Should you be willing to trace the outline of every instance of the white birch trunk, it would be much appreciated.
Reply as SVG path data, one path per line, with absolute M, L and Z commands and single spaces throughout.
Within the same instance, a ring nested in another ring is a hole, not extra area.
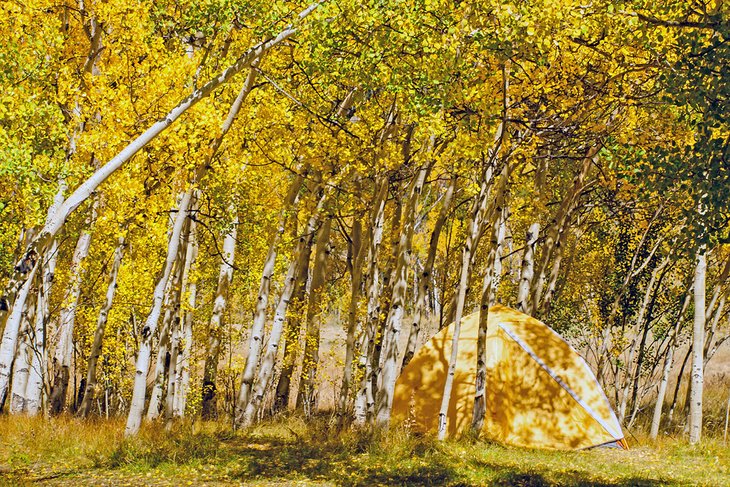
M 703 407 L 703 375 L 704 363 L 703 358 L 705 322 L 705 290 L 706 268 L 706 257 L 703 246 L 698 251 L 694 282 L 694 303 L 695 309 L 694 314 L 693 337 L 692 372 L 689 417 L 689 438 L 690 444 L 696 444 L 701 440 Z
M 53 362 L 55 373 L 49 401 L 50 410 L 52 414 L 59 414 L 65 409 L 67 392 L 70 376 L 73 351 L 73 340 L 75 320 L 81 289 L 81 285 L 85 272 L 84 261 L 89 254 L 91 238 L 91 231 L 96 218 L 96 207 L 99 200 L 95 199 L 92 205 L 91 214 L 85 223 L 84 228 L 81 232 L 73 256 L 70 271 L 70 281 L 67 294 L 64 299 L 64 304 L 60 312 L 60 319 L 58 333 L 59 338 L 54 355 Z
M 234 217 L 230 231 L 225 236 L 222 248 L 222 258 L 213 309 L 209 323 L 208 340 L 202 387 L 202 418 L 211 419 L 216 416 L 216 380 L 223 330 L 223 318 L 227 305 L 229 291 L 233 276 L 233 268 L 235 256 L 238 219 Z M 232 206 L 231 211 L 236 211 Z
M 33 350 L 30 370 L 26 390 L 26 411 L 29 416 L 35 416 L 41 411 L 44 391 L 44 382 L 47 375 L 46 328 L 50 318 L 50 296 L 54 279 L 57 260 L 58 242 L 54 237 L 47 252 L 43 257 L 44 262 L 42 283 L 39 287 L 36 308 L 33 343 Z M 64 201 L 64 194 L 67 188 L 65 179 L 61 178 L 58 184 L 58 189 L 47 215 L 47 221 L 52 219 Z
M 100 310 L 88 362 L 85 390 L 83 399 L 79 408 L 79 416 L 84 417 L 88 416 L 92 406 L 92 402 L 96 395 L 97 383 L 97 364 L 102 350 L 103 340 L 109 313 L 111 309 L 117 286 L 117 277 L 122 260 L 125 243 L 124 237 L 120 237 L 114 253 L 114 259 L 109 273 L 108 284 L 104 303 Z
M 10 313 L 7 318 L 0 346 L 0 411 L 5 402 L 10 384 L 12 366 L 14 357 L 25 304 L 32 285 L 33 278 L 39 266 L 34 265 L 32 269 L 21 286 L 16 296 L 15 302 Z M 22 302 L 23 306 L 19 306 Z
M 292 24 L 282 30 L 279 34 L 260 43 L 243 53 L 233 64 L 183 100 L 160 120 L 155 123 L 91 176 L 75 190 L 63 204 L 53 219 L 47 223 L 31 244 L 29 250 L 39 254 L 43 254 L 51 240 L 61 229 L 70 214 L 95 192 L 97 188 L 127 161 L 167 128 L 184 113 L 219 87 L 224 84 L 271 49 L 294 35 L 299 29 Z M 11 285 L 5 294 L 13 304 L 19 285 L 25 278 L 22 272 L 15 272 L 10 281 Z M 296 22 L 300 22 L 319 6 L 321 2 L 315 2 L 297 15 Z M 28 253 L 22 258 L 25 259 Z
M 10 414 L 19 414 L 25 411 L 27 402 L 26 391 L 32 358 L 31 353 L 32 353 L 31 338 L 30 334 L 34 320 L 36 309 L 35 303 L 30 299 L 27 304 L 26 310 L 23 314 L 20 341 L 14 362 L 14 367 L 11 391 L 11 398 L 9 408 Z
M 439 215 L 434 223 L 434 226 L 430 238 L 428 255 L 418 282 L 418 294 L 416 300 L 416 309 L 414 315 L 414 320 L 411 326 L 407 344 L 401 367 L 401 370 L 409 363 L 415 353 L 422 324 L 426 317 L 427 304 L 428 294 L 432 287 L 433 271 L 436 256 L 438 249 L 439 238 L 444 225 L 448 216 L 455 191 L 457 177 L 454 173 L 451 177 L 449 185 L 444 197 Z
M 172 234 L 169 241 L 166 260 L 162 275 L 156 285 L 153 296 L 153 303 L 141 334 L 142 338 L 139 348 L 131 404 L 125 430 L 125 436 L 130 436 L 136 434 L 140 427 L 145 404 L 146 386 L 150 357 L 153 336 L 157 327 L 169 280 L 173 265 L 177 257 L 180 244 L 180 238 L 184 224 L 187 218 L 191 203 L 193 190 L 188 190 L 182 200 L 175 221 Z
M 279 241 L 284 232 L 288 216 L 297 203 L 303 179 L 299 174 L 291 185 L 279 218 L 277 229 L 270 244 L 267 256 L 265 260 L 249 340 L 248 352 L 235 408 L 235 416 L 241 419 L 249 401 L 263 342 L 264 327 L 266 320 L 266 311 L 270 294 L 271 280 L 278 252 Z
M 398 348 L 405 304 L 409 269 L 412 265 L 411 253 L 415 219 L 417 211 L 419 198 L 426 178 L 433 165 L 429 164 L 419 170 L 412 183 L 409 192 L 409 196 L 403 219 L 403 226 L 398 243 L 397 260 L 390 306 L 384 332 L 385 333 L 383 346 L 384 358 L 381 372 L 382 378 L 382 383 L 376 399 L 376 419 L 378 426 L 387 427 L 390 420 L 395 384 L 399 370 L 398 358 L 399 354 Z
M 467 236 L 462 253 L 462 261 L 460 269 L 460 278 L 456 296 L 452 342 L 451 350 L 438 419 L 438 439 L 442 440 L 446 438 L 448 420 L 447 415 L 456 367 L 456 360 L 458 356 L 458 345 L 460 334 L 460 329 L 466 297 L 470 265 L 478 237 L 481 233 L 481 225 L 484 220 L 487 209 L 489 197 L 489 189 L 491 182 L 491 167 L 483 179 L 479 194 L 476 198 L 472 207 L 470 220 L 467 229 Z
M 173 416 L 180 418 L 184 416 L 190 380 L 190 365 L 193 337 L 193 322 L 197 293 L 197 278 L 191 279 L 189 273 L 194 272 L 198 251 L 196 222 L 191 220 L 189 241 L 185 264 L 189 267 L 188 275 L 185 280 L 188 296 L 188 301 L 183 314 L 182 325 L 182 352 L 178 356 L 176 371 L 176 382 L 174 402 Z
M 377 261 L 383 234 L 384 212 L 388 188 L 387 179 L 381 179 L 379 183 L 377 194 L 373 202 L 373 216 L 370 231 L 373 235 L 369 239 L 370 246 L 368 250 L 367 303 L 367 320 L 366 331 L 360 353 L 359 365 L 363 373 L 355 399 L 354 414 L 354 421 L 356 425 L 363 426 L 367 420 L 367 408 L 369 400 L 368 393 L 368 386 L 372 365 L 369 360 L 371 355 L 369 348 L 374 339 L 375 329 L 377 322 L 377 302 L 379 283 L 379 272 Z
M 240 422 L 243 427 L 250 426 L 254 421 L 261 405 L 266 391 L 273 375 L 280 340 L 283 333 L 286 314 L 295 285 L 297 277 L 297 271 L 301 266 L 299 261 L 303 256 L 308 241 L 313 235 L 316 230 L 322 208 L 326 198 L 322 194 L 310 219 L 304 234 L 300 239 L 295 249 L 292 260 L 289 266 L 280 298 L 275 313 L 272 327 L 266 351 L 262 359 L 260 368 L 251 399 L 247 405 Z M 325 226 L 330 225 L 332 220 L 328 220 Z M 326 237 L 322 231 L 319 237 Z
M 539 236 L 540 226 L 539 222 L 533 222 L 530 226 L 527 232 L 526 237 L 525 251 L 521 270 L 517 301 L 517 309 L 524 313 L 528 313 L 531 307 L 529 302 L 530 290 L 534 275 L 534 256 L 535 246 Z

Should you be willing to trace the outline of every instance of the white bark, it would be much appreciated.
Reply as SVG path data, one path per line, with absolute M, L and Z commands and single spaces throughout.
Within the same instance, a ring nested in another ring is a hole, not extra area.
M 100 309 L 92 345 L 89 356 L 85 389 L 83 399 L 79 409 L 79 415 L 84 418 L 90 413 L 92 402 L 96 394 L 97 380 L 97 368 L 98 360 L 101 354 L 104 335 L 108 319 L 108 315 L 112 305 L 117 286 L 117 277 L 122 260 L 125 243 L 124 237 L 120 237 L 115 251 L 112 266 L 109 272 L 108 284 L 104 303 Z
M 188 301 L 183 313 L 182 324 L 182 349 L 177 361 L 175 373 L 176 378 L 173 413 L 173 417 L 183 417 L 185 410 L 190 378 L 190 364 L 193 335 L 193 321 L 197 292 L 197 279 L 190 279 L 190 272 L 194 272 L 198 251 L 196 227 L 196 222 L 191 220 L 189 240 L 186 258 L 186 264 L 189 273 L 183 279 L 184 287 L 187 291 Z
M 540 226 L 539 222 L 535 222 L 530 225 L 526 235 L 526 240 L 525 251 L 521 270 L 517 301 L 517 309 L 524 313 L 528 313 L 530 308 L 529 299 L 529 293 L 534 276 L 534 253 L 537 240 L 539 236 Z
M 706 268 L 706 256 L 704 252 L 704 248 L 700 248 L 697 259 L 694 282 L 694 303 L 695 309 L 694 314 L 693 337 L 692 372 L 689 417 L 689 440 L 692 445 L 699 442 L 701 438 L 702 426 L 703 373 L 704 365 L 703 357 L 704 345 L 705 317 L 705 290 Z
M 661 422 L 661 418 L 663 406 L 665 399 L 669 377 L 673 363 L 673 355 L 677 344 L 678 332 L 691 297 L 688 291 L 675 322 L 675 325 L 672 331 L 672 335 L 669 340 L 667 351 L 664 360 L 663 369 L 652 419 L 650 430 L 650 438 L 655 439 L 657 438 Z
M 6 399 L 10 383 L 12 364 L 16 350 L 16 346 L 23 314 L 24 306 L 31 287 L 34 276 L 39 266 L 35 265 L 32 269 L 21 286 L 16 296 L 15 302 L 7 319 L 3 333 L 2 340 L 0 344 L 0 410 Z M 21 302 L 23 306 L 18 306 Z
M 317 236 L 315 255 L 315 260 L 313 268 L 307 310 L 305 318 L 306 328 L 302 370 L 297 400 L 297 408 L 303 408 L 306 415 L 312 414 L 316 405 L 316 380 L 319 358 L 320 330 L 319 315 L 321 311 L 321 306 L 323 290 L 326 283 L 326 267 L 329 250 L 329 240 L 332 218 L 328 218 L 321 227 Z
M 477 244 L 478 237 L 481 233 L 481 226 L 487 210 L 491 180 L 491 167 L 483 179 L 479 193 L 474 201 L 467 229 L 467 237 L 462 252 L 462 261 L 460 269 L 460 278 L 456 296 L 452 342 L 448 368 L 442 396 L 438 422 L 438 436 L 439 440 L 445 439 L 447 431 L 447 415 L 456 367 L 456 360 L 458 356 L 458 345 L 460 334 L 460 329 L 467 292 L 469 271 L 474 250 Z
M 136 434 L 140 426 L 145 403 L 147 374 L 148 374 L 152 340 L 157 327 L 171 271 L 178 253 L 181 233 L 190 208 L 193 190 L 188 190 L 182 199 L 168 245 L 166 261 L 162 274 L 154 290 L 152 307 L 141 334 L 142 338 L 139 348 L 131 404 L 125 430 L 125 437 Z
M 222 335 L 223 316 L 226 309 L 229 291 L 233 275 L 233 266 L 235 255 L 238 219 L 234 218 L 231 229 L 224 238 L 222 250 L 222 262 L 220 268 L 217 289 L 209 325 L 207 350 L 204 368 L 202 391 L 202 415 L 206 420 L 215 416 L 215 400 L 217 371 Z M 235 207 L 230 209 L 235 212 Z
M 70 281 L 67 294 L 64 298 L 64 303 L 60 311 L 60 319 L 58 331 L 58 340 L 53 360 L 53 365 L 55 373 L 49 401 L 52 414 L 60 414 L 65 407 L 72 362 L 73 350 L 73 338 L 76 313 L 81 290 L 81 286 L 85 271 L 84 262 L 89 253 L 91 240 L 91 230 L 96 219 L 96 207 L 99 199 L 95 199 L 92 204 L 91 215 L 86 221 L 77 242 L 73 256 L 70 271 Z
M 377 421 L 378 425 L 387 427 L 390 420 L 395 384 L 399 370 L 398 358 L 399 354 L 398 349 L 408 283 L 409 270 L 412 265 L 411 253 L 415 219 L 417 211 L 419 198 L 426 178 L 431 168 L 430 163 L 419 170 L 411 185 L 400 238 L 398 242 L 397 261 L 394 275 L 396 279 L 393 285 L 391 304 L 386 321 L 383 349 L 384 355 L 382 370 L 382 385 L 378 391 L 377 406 Z
M 32 357 L 31 337 L 30 334 L 36 310 L 35 303 L 30 300 L 27 304 L 26 310 L 23 314 L 20 341 L 14 362 L 13 369 L 13 376 L 11 390 L 11 398 L 9 408 L 10 414 L 19 414 L 25 411 L 27 399 L 26 391 Z
M 439 215 L 434 223 L 434 226 L 430 238 L 428 255 L 419 279 L 414 320 L 411 326 L 405 353 L 402 361 L 401 370 L 409 363 L 415 353 L 422 323 L 426 319 L 427 301 L 429 292 L 432 288 L 433 270 L 438 247 L 439 238 L 444 225 L 448 216 L 455 191 L 457 177 L 454 173 L 451 178 L 449 185 L 444 197 Z
M 250 399 L 250 395 L 254 380 L 263 342 L 263 336 L 266 319 L 266 311 L 270 294 L 271 280 L 278 252 L 279 241 L 284 232 L 289 213 L 296 205 L 303 179 L 299 174 L 290 187 L 279 218 L 277 229 L 272 239 L 264 264 L 249 341 L 248 353 L 245 364 L 241 384 L 236 402 L 235 413 L 236 417 L 242 417 Z
M 273 373 L 281 337 L 283 333 L 286 314 L 295 285 L 297 277 L 297 269 L 301 267 L 299 261 L 303 256 L 307 243 L 314 233 L 319 220 L 320 214 L 325 199 L 322 195 L 309 221 L 304 234 L 300 239 L 295 249 L 291 262 L 289 266 L 280 298 L 276 308 L 272 327 L 266 351 L 262 359 L 257 379 L 251 399 L 248 403 L 241 419 L 242 426 L 250 426 L 254 421 L 261 405 L 265 393 L 271 380 Z
M 369 230 L 370 236 L 368 240 L 370 244 L 368 251 L 367 302 L 367 323 L 359 358 L 359 364 L 363 373 L 355 399 L 354 414 L 354 422 L 358 425 L 364 425 L 367 419 L 368 391 L 368 384 L 372 367 L 370 360 L 369 345 L 374 341 L 375 327 L 377 323 L 377 302 L 379 283 L 379 272 L 377 261 L 383 232 L 384 212 L 388 188 L 388 180 L 384 178 L 379 183 L 378 190 L 373 202 L 372 211 L 372 222 Z
M 54 237 L 47 252 L 43 257 L 45 266 L 41 269 L 44 273 L 41 285 L 39 287 L 36 308 L 33 343 L 33 353 L 26 390 L 26 411 L 28 415 L 33 416 L 37 415 L 42 407 L 44 387 L 44 382 L 47 375 L 46 332 L 46 327 L 50 318 L 50 310 L 49 301 L 55 274 L 57 260 L 58 242 Z M 67 188 L 65 179 L 61 178 L 58 184 L 58 189 L 47 215 L 47 221 L 52 219 L 64 200 L 64 194 Z
M 93 194 L 97 188 L 127 161 L 167 128 L 184 113 L 220 86 L 226 83 L 240 71 L 250 66 L 254 61 L 262 56 L 271 49 L 294 35 L 299 29 L 292 24 L 285 28 L 276 36 L 261 42 L 244 53 L 229 67 L 184 99 L 163 118 L 155 123 L 91 176 L 75 190 L 63 204 L 54 218 L 45 225 L 43 229 L 30 246 L 32 250 L 40 254 L 44 253 L 51 240 L 63 226 L 69 215 L 80 205 Z M 315 2 L 297 15 L 296 22 L 300 22 L 319 6 L 321 2 Z M 16 287 L 21 287 L 13 284 L 6 294 L 10 298 L 9 302 L 15 302 Z M 24 280 L 23 273 L 16 272 L 10 282 L 16 283 Z

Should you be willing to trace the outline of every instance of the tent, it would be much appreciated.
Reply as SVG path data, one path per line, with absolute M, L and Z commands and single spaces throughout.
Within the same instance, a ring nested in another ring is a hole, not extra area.
M 486 387 L 487 411 L 481 437 L 516 446 L 555 449 L 578 449 L 604 445 L 626 447 L 620 425 L 602 389 L 584 359 L 551 328 L 530 316 L 500 305 L 490 307 L 487 334 L 487 376 Z M 416 431 L 436 432 L 443 391 L 452 346 L 453 324 L 436 333 L 416 354 L 397 379 L 391 418 L 396 422 L 403 422 Z M 447 432 L 449 436 L 470 430 L 475 392 L 477 338 L 479 312 L 462 319 L 458 348 L 458 357 L 449 407 Z

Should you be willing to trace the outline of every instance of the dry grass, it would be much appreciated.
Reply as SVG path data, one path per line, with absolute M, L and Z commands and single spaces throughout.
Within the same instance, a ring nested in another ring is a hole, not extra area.
M 68 417 L 46 420 L 2 417 L 0 421 L 0 484 L 19 485 L 37 483 L 56 485 L 219 485 L 229 484 L 266 485 L 285 483 L 299 485 L 513 485 L 521 486 L 580 485 L 626 486 L 633 485 L 730 485 L 730 449 L 714 438 L 692 448 L 682 440 L 667 438 L 651 443 L 640 438 L 631 451 L 595 450 L 576 452 L 555 452 L 510 448 L 466 439 L 440 443 L 431 438 L 414 436 L 403 431 L 394 431 L 387 434 L 363 431 L 339 431 L 331 427 L 327 418 L 318 418 L 308 424 L 298 417 L 284 417 L 266 422 L 248 430 L 234 433 L 225 424 L 182 422 L 167 432 L 161 425 L 147 425 L 137 437 L 130 440 L 122 439 L 123 421 L 84 422 Z

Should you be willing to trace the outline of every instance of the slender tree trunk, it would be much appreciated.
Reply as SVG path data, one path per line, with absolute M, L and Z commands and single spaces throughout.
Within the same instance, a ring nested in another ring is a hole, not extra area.
M 193 219 L 188 219 L 184 227 L 181 240 L 181 245 L 178 251 L 180 260 L 183 264 L 182 276 L 179 287 L 175 289 L 178 294 L 176 301 L 179 305 L 175 317 L 172 322 L 173 326 L 171 335 L 170 352 L 170 360 L 168 368 L 168 373 L 165 402 L 165 418 L 168 422 L 174 418 L 175 401 L 178 394 L 178 389 L 181 370 L 179 364 L 182 353 L 183 328 L 185 300 L 188 289 L 189 277 L 196 251 L 191 244 L 192 240 L 194 223 Z M 194 192 L 190 207 L 189 214 L 195 213 L 195 205 L 196 193 Z
M 579 170 L 568 193 L 563 200 L 551 224 L 547 230 L 539 266 L 535 275 L 536 279 L 531 293 L 529 315 L 543 309 L 544 293 L 548 267 L 556 250 L 561 235 L 566 227 L 572 210 L 578 198 L 584 187 L 584 181 L 595 159 L 600 148 L 598 145 L 594 145 L 587 151 Z
M 624 422 L 631 383 L 634 356 L 638 342 L 638 335 L 644 323 L 644 319 L 656 283 L 658 275 L 665 263 L 655 268 L 652 273 L 650 281 L 647 285 L 642 303 L 635 324 L 631 329 L 630 333 L 632 337 L 629 350 L 628 357 L 626 361 L 626 367 L 619 411 L 619 421 Z
M 274 400 L 274 413 L 288 408 L 291 390 L 291 380 L 296 364 L 297 357 L 300 350 L 300 334 L 307 293 L 307 282 L 309 278 L 309 267 L 314 239 L 309 239 L 300 260 L 300 267 L 297 271 L 297 278 L 292 297 L 292 304 L 295 309 L 288 320 L 283 353 L 283 362 Z M 295 235 L 299 234 L 295 231 Z
M 411 184 L 397 251 L 397 260 L 390 307 L 385 328 L 384 345 L 384 358 L 382 372 L 382 386 L 378 392 L 380 397 L 376 399 L 377 409 L 377 424 L 387 427 L 390 420 L 395 384 L 399 370 L 398 358 L 399 354 L 398 349 L 409 276 L 409 268 L 413 266 L 412 257 L 412 242 L 419 199 L 426 179 L 434 163 L 429 163 L 420 169 Z
M 7 319 L 0 346 L 0 411 L 2 411 L 4 404 L 6 400 L 10 383 L 12 365 L 21 324 L 24 307 L 14 305 Z M 29 293 L 31 289 L 33 278 L 38 268 L 34 263 L 29 275 L 25 280 L 17 293 L 16 302 L 25 305 Z
M 379 184 L 379 188 L 374 199 L 372 207 L 372 221 L 371 228 L 372 236 L 369 240 L 368 258 L 367 295 L 367 324 L 359 359 L 359 366 L 363 375 L 355 398 L 354 415 L 355 425 L 364 425 L 367 420 L 368 403 L 372 400 L 368 395 L 373 365 L 371 361 L 372 354 L 370 349 L 374 341 L 377 328 L 377 309 L 379 282 L 379 276 L 378 259 L 383 230 L 384 212 L 388 189 L 388 180 L 384 177 Z
M 247 405 L 242 417 L 236 419 L 244 426 L 249 426 L 253 423 L 260 408 L 272 376 L 277 355 L 279 342 L 283 332 L 287 309 L 294 289 L 297 278 L 296 271 L 303 266 L 300 261 L 305 259 L 303 255 L 308 245 L 308 240 L 312 238 L 318 224 L 326 197 L 324 193 L 319 196 L 319 200 L 309 220 L 304 234 L 300 238 L 295 250 L 290 264 L 276 311 L 266 351 L 262 360 L 257 380 L 251 400 Z M 327 246 L 329 229 L 322 231 L 319 236 L 322 240 L 322 248 Z M 317 243 L 317 258 L 319 261 L 319 254 L 320 242 Z M 328 220 L 322 227 L 329 227 L 332 221 Z M 319 263 L 314 263 L 316 268 Z M 316 277 L 316 269 L 313 281 Z
M 223 319 L 227 304 L 230 287 L 232 280 L 235 255 L 238 219 L 234 218 L 231 229 L 224 238 L 222 252 L 222 260 L 213 308 L 209 324 L 208 340 L 202 385 L 202 400 L 201 411 L 203 419 L 212 419 L 217 416 L 216 403 L 216 381 L 223 331 Z
M 693 337 L 692 375 L 689 419 L 689 438 L 690 444 L 696 444 L 701 440 L 702 424 L 703 373 L 704 363 L 703 359 L 704 343 L 705 319 L 705 292 L 706 258 L 704 248 L 700 248 L 697 258 L 694 286 L 694 301 L 695 309 L 694 314 Z
M 50 320 L 50 296 L 54 279 L 57 260 L 58 242 L 54 237 L 47 252 L 43 257 L 42 282 L 38 290 L 37 306 L 35 318 L 32 359 L 26 391 L 26 411 L 28 415 L 35 416 L 40 412 L 42 407 L 45 379 L 47 375 L 46 328 Z M 52 219 L 58 209 L 62 205 L 67 187 L 65 179 L 59 179 L 58 190 L 54 198 L 54 202 L 48 212 L 47 220 Z
M 26 392 L 32 358 L 32 340 L 31 333 L 34 321 L 36 310 L 36 306 L 34 300 L 29 298 L 22 320 L 22 330 L 20 333 L 19 344 L 13 366 L 14 367 L 11 391 L 11 398 L 9 408 L 10 414 L 19 414 L 25 411 L 27 401 Z
M 655 439 L 657 438 L 661 422 L 661 418 L 663 406 L 665 399 L 667 387 L 673 361 L 673 355 L 677 344 L 677 340 L 682 321 L 685 313 L 688 307 L 691 295 L 690 297 L 689 291 L 685 296 L 683 303 L 679 312 L 672 331 L 672 335 L 669 340 L 666 354 L 664 360 L 664 364 L 656 402 L 653 415 L 650 431 L 650 438 Z
M 55 415 L 64 411 L 72 363 L 74 326 L 76 313 L 81 290 L 81 285 L 85 272 L 84 261 L 89 253 L 91 238 L 91 230 L 96 219 L 96 213 L 97 199 L 92 203 L 91 215 L 87 220 L 79 238 L 73 255 L 70 272 L 71 279 L 67 295 L 64 300 L 64 304 L 60 312 L 60 320 L 58 333 L 59 339 L 54 356 L 53 362 L 55 374 L 49 400 L 50 412 Z
M 69 215 L 82 203 L 93 194 L 104 181 L 127 161 L 167 128 L 184 113 L 219 87 L 227 82 L 239 72 L 248 67 L 257 59 L 262 57 L 268 51 L 294 35 L 299 29 L 292 24 L 283 29 L 279 34 L 260 43 L 243 53 L 233 64 L 183 100 L 160 120 L 155 123 L 91 176 L 74 191 L 59 209 L 57 214 L 43 229 L 30 245 L 21 261 L 25 261 L 28 257 L 45 253 L 53 238 L 63 226 Z M 6 300 L 15 306 L 16 295 L 27 277 L 27 272 L 15 271 L 5 291 Z M 300 22 L 319 6 L 321 2 L 315 2 L 298 14 L 295 21 Z M 0 392 L 2 392 L 2 380 L 0 380 Z
M 167 304 L 159 339 L 154 376 L 153 385 L 147 410 L 146 419 L 150 421 L 157 419 L 161 412 L 161 403 L 165 389 L 166 382 L 170 359 L 170 337 L 172 325 L 172 321 L 176 318 L 178 311 L 178 303 Z
M 444 197 L 439 215 L 434 223 L 434 226 L 430 238 L 428 255 L 418 282 L 418 294 L 416 298 L 416 309 L 414 315 L 414 320 L 411 326 L 405 353 L 402 362 L 401 369 L 405 367 L 414 356 L 422 324 L 426 317 L 427 313 L 427 300 L 431 287 L 433 276 L 433 270 L 436 256 L 438 249 L 439 238 L 451 208 L 457 180 L 457 174 L 452 174 L 449 185 Z
M 97 368 L 98 360 L 101 354 L 104 335 L 108 318 L 108 314 L 112 305 L 117 286 L 117 278 L 122 259 L 125 242 L 124 238 L 120 236 L 114 255 L 113 263 L 110 272 L 105 301 L 100 310 L 95 331 L 94 338 L 90 352 L 88 364 L 84 396 L 80 406 L 78 414 L 82 417 L 87 417 L 90 412 L 93 400 L 96 396 L 97 382 Z
M 469 271 L 474 250 L 478 244 L 477 240 L 481 232 L 480 226 L 484 221 L 488 206 L 489 196 L 489 190 L 491 183 L 491 167 L 482 182 L 479 194 L 475 200 L 472 208 L 469 222 L 467 228 L 467 236 L 462 253 L 462 262 L 460 270 L 460 277 L 455 306 L 455 312 L 451 351 L 449 362 L 441 403 L 438 421 L 438 436 L 439 440 L 445 439 L 447 431 L 447 415 L 456 367 L 456 360 L 458 356 L 458 344 L 460 336 L 460 328 L 467 291 Z
M 193 324 L 194 312 L 196 307 L 197 287 L 197 278 L 191 278 L 188 274 L 187 285 L 188 302 L 183 314 L 182 352 L 178 357 L 176 373 L 177 379 L 174 405 L 173 416 L 180 418 L 184 417 L 190 381 L 190 364 L 193 341 Z M 198 249 L 196 225 L 195 221 L 191 221 L 190 238 L 186 260 L 190 262 L 190 272 L 195 271 L 195 263 L 198 253 Z
M 692 354 L 692 348 L 691 344 L 684 358 L 677 377 L 677 382 L 675 385 L 672 402 L 668 414 L 668 423 L 672 423 L 673 416 L 676 406 L 678 398 L 678 395 L 685 369 L 689 359 Z
M 295 209 L 299 196 L 299 192 L 303 179 L 299 174 L 290 187 L 281 212 L 276 232 L 273 236 L 264 264 L 249 341 L 248 352 L 235 408 L 235 416 L 241 418 L 249 401 L 263 342 L 263 338 L 267 307 L 270 294 L 271 281 L 278 252 L 278 244 L 284 232 L 288 216 Z
M 529 293 L 534 276 L 534 253 L 536 244 L 539 236 L 540 226 L 539 222 L 533 222 L 530 226 L 526 234 L 524 256 L 521 269 L 517 301 L 517 306 L 518 310 L 524 313 L 528 313 L 531 307 L 529 301 Z
M 368 244 L 367 237 L 363 240 L 362 231 L 362 222 L 357 216 L 353 223 L 353 227 L 351 236 L 350 251 L 352 263 L 351 270 L 351 291 L 348 312 L 348 322 L 346 340 L 345 361 L 343 369 L 343 376 L 337 406 L 337 410 L 342 420 L 349 409 L 349 398 L 352 386 L 353 376 L 353 368 L 358 320 L 358 308 L 360 303 L 363 271 L 363 267 L 365 263 L 365 249 Z
M 131 405 L 125 430 L 125 436 L 130 436 L 136 434 L 140 427 L 145 403 L 146 385 L 153 337 L 157 327 L 162 307 L 168 287 L 169 278 L 180 247 L 180 239 L 184 224 L 188 217 L 194 190 L 187 190 L 183 196 L 168 244 L 166 262 L 161 276 L 156 285 L 153 296 L 153 304 L 141 333 L 142 339 L 140 343 L 136 364 L 136 368 Z
M 322 299 L 326 282 L 326 269 L 329 252 L 330 236 L 332 219 L 328 218 L 321 226 L 316 239 L 315 260 L 313 268 L 311 286 L 306 316 L 306 329 L 303 362 L 297 400 L 297 408 L 303 409 L 306 415 L 310 415 L 316 410 L 316 378 L 318 369 L 320 337 L 321 329 L 319 316 L 322 310 Z
M 492 228 L 489 251 L 486 264 L 487 274 L 485 280 L 487 285 L 482 294 L 479 315 L 479 324 L 477 344 L 476 383 L 472 423 L 471 427 L 474 434 L 478 435 L 482 430 L 487 409 L 486 398 L 487 356 L 487 340 L 489 309 L 495 302 L 499 275 L 496 263 L 498 249 L 501 245 L 500 238 L 500 228 L 503 224 L 508 214 L 507 207 L 507 190 L 511 169 L 509 161 L 505 162 L 500 178 L 500 183 L 495 196 L 495 207 L 492 213 Z

